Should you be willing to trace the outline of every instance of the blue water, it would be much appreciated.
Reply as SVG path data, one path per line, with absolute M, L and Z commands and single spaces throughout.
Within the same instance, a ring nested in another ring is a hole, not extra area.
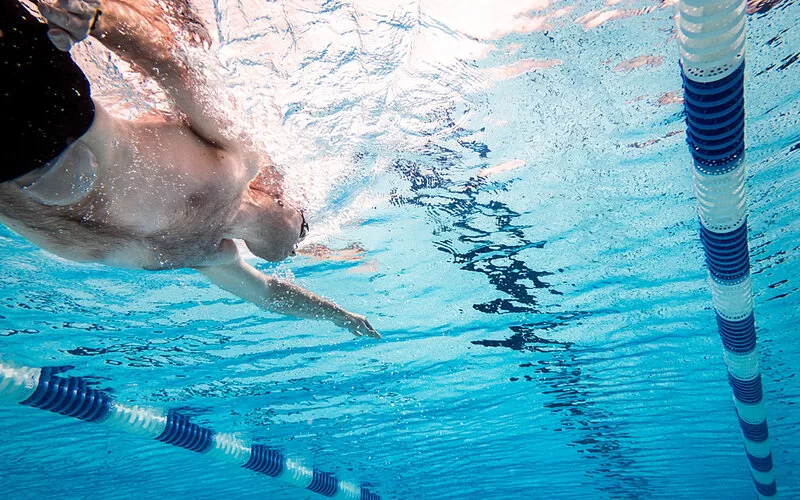
M 290 320 L 267 314 L 215 288 L 191 270 L 150 273 L 71 263 L 40 250 L 0 227 L 0 351 L 4 359 L 31 366 L 68 366 L 123 401 L 181 410 L 199 423 L 280 449 L 338 477 L 366 484 L 385 499 L 614 498 L 755 498 L 723 362 L 697 232 L 690 159 L 685 142 L 672 7 L 650 2 L 554 4 L 533 13 L 546 16 L 546 27 L 513 29 L 523 3 L 502 2 L 466 23 L 447 2 L 286 2 L 204 5 L 245 110 L 259 120 L 284 124 L 270 137 L 281 169 L 298 155 L 323 168 L 306 197 L 317 244 L 332 248 L 328 260 L 305 255 L 279 265 L 257 264 L 262 271 L 284 276 L 371 319 L 384 340 L 356 339 L 326 323 Z M 750 243 L 760 355 L 778 487 L 783 498 L 800 498 L 798 415 L 800 348 L 795 336 L 800 301 L 797 286 L 800 215 L 800 63 L 800 9 L 787 0 L 751 7 L 747 61 L 747 141 Z M 150 440 L 28 408 L 0 405 L 0 488 L 3 498 L 322 498 L 268 478 Z M 498 78 L 498 71 L 528 58 L 543 63 L 530 71 Z M 496 47 L 461 55 L 478 38 Z M 269 54 L 252 48 L 276 39 L 282 42 Z M 265 11 L 242 22 L 242 12 L 260 5 Z M 258 101 L 264 89 L 275 89 L 268 108 Z M 595 11 L 618 13 L 594 27 Z M 309 148 L 278 148 L 294 141 Z M 263 71 L 258 82 L 246 71 Z

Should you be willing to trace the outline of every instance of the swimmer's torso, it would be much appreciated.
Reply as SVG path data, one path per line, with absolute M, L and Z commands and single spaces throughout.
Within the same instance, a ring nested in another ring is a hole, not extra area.
M 226 214 L 219 212 L 221 206 L 233 207 L 250 178 L 256 174 L 246 169 L 238 154 L 213 147 L 199 138 L 186 126 L 172 123 L 144 124 L 116 121 L 115 127 L 122 128 L 111 141 L 100 140 L 92 147 L 101 165 L 98 174 L 96 190 L 105 203 L 105 215 L 113 223 L 133 228 L 143 235 L 151 235 L 169 230 L 176 225 L 180 227 L 197 218 L 224 223 Z
M 255 173 L 235 152 L 223 151 L 201 140 L 186 125 L 175 123 L 156 123 L 144 124 L 114 119 L 104 112 L 99 112 L 91 129 L 78 141 L 92 152 L 97 164 L 92 184 L 83 198 L 67 205 L 44 205 L 12 181 L 0 185 L 0 221 L 36 244 L 59 255 L 78 261 L 99 262 L 119 267 L 158 269 L 205 265 L 231 258 L 236 253 L 228 241 L 223 245 L 226 230 L 234 215 L 243 191 Z

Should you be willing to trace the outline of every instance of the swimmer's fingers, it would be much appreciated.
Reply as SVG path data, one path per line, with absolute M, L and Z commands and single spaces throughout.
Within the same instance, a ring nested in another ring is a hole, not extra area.
M 73 44 L 86 38 L 96 21 L 99 10 L 99 2 L 88 2 L 76 0 L 58 0 L 54 5 L 39 3 L 38 7 L 43 17 L 47 20 L 50 27 L 48 35 L 55 46 L 62 51 L 69 51 Z
M 366 330 L 366 335 L 373 338 L 380 339 L 381 339 L 381 336 L 377 331 L 370 323 L 365 317 L 364 322 L 364 323 Z
M 64 11 L 87 20 L 92 20 L 96 15 L 97 11 L 102 9 L 101 0 L 56 0 L 52 3 L 51 7 Z M 39 6 L 43 5 L 40 1 Z
M 68 32 L 58 28 L 50 28 L 47 33 L 48 37 L 51 41 L 55 47 L 64 52 L 69 52 L 71 48 L 75 42 L 71 37 Z
M 353 334 L 359 337 L 365 335 L 374 338 L 381 339 L 380 335 L 367 319 L 363 316 L 352 314 L 346 324 L 347 328 L 350 329 Z

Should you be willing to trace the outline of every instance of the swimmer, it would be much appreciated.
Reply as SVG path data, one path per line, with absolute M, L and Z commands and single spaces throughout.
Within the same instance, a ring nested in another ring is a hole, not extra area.
M 203 105 L 202 76 L 191 68 L 168 22 L 180 18 L 194 43 L 208 43 L 209 38 L 202 23 L 192 15 L 185 0 L 173 0 L 164 7 L 157 0 L 56 0 L 53 4 L 36 3 L 46 25 L 17 0 L 0 0 L 0 122 L 2 126 L 0 149 L 0 222 L 35 244 L 61 257 L 80 262 L 95 262 L 117 267 L 156 270 L 187 267 L 196 269 L 220 287 L 268 311 L 303 318 L 327 320 L 360 336 L 381 337 L 368 320 L 289 282 L 264 275 L 244 261 L 233 239 L 240 239 L 255 256 L 277 263 L 291 255 L 309 230 L 302 212 L 283 201 L 280 177 L 269 160 L 231 137 L 227 123 Z M 159 84 L 183 116 L 171 122 L 130 121 L 114 117 L 90 97 L 89 82 L 68 54 L 71 46 L 91 36 Z

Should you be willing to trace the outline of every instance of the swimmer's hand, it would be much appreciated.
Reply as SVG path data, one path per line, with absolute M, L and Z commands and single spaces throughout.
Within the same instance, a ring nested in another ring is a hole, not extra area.
M 60 50 L 68 52 L 74 44 L 84 40 L 95 27 L 101 14 L 101 5 L 100 0 L 57 0 L 51 5 L 38 1 L 37 6 L 41 14 L 48 22 L 49 27 L 48 36 L 53 44 Z
M 356 336 L 361 336 L 365 335 L 374 338 L 379 339 L 382 337 L 365 317 L 357 314 L 346 312 L 344 318 L 340 326 L 349 330 Z

